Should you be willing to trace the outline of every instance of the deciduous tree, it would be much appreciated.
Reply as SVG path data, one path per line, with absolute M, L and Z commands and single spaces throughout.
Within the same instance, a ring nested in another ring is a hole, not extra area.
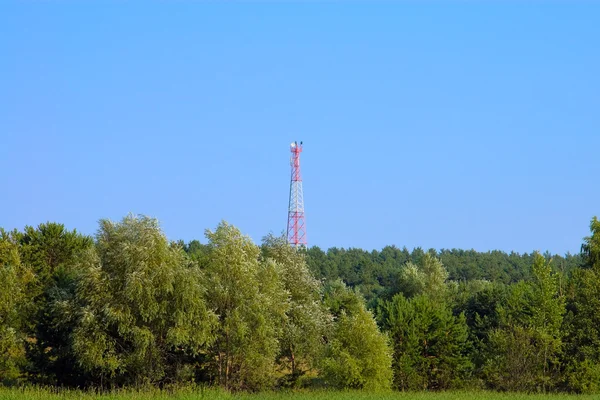
M 218 316 L 217 339 L 210 349 L 211 359 L 210 363 L 211 373 L 218 384 L 231 389 L 259 389 L 269 387 L 275 382 L 274 370 L 279 344 L 281 322 L 285 317 L 288 305 L 283 286 L 279 279 L 280 265 L 274 262 L 259 262 L 260 249 L 251 240 L 232 225 L 222 221 L 214 231 L 206 230 L 208 242 L 208 262 L 205 269 L 207 280 L 207 300 L 210 307 Z
M 377 390 L 390 389 L 392 381 L 392 351 L 389 345 L 387 336 L 381 333 L 371 312 L 366 309 L 364 301 L 358 293 L 344 287 L 340 282 L 332 287 L 325 301 L 333 310 L 335 316 L 322 364 L 322 376 L 327 384 L 339 388 L 346 388 Z
M 148 217 L 128 215 L 120 223 L 102 219 L 96 237 L 96 247 L 88 250 L 81 262 L 83 272 L 78 284 L 76 300 L 80 307 L 78 320 L 73 336 L 73 350 L 81 366 L 110 384 L 156 382 L 177 379 L 185 366 L 180 360 L 186 355 L 196 355 L 206 350 L 213 341 L 216 316 L 206 307 L 204 279 L 199 269 L 192 266 L 180 247 L 170 244 L 160 229 L 157 221 Z
M 321 301 L 321 284 L 312 275 L 306 264 L 304 251 L 294 248 L 288 244 L 285 237 L 269 235 L 263 239 L 262 252 L 265 260 L 272 260 L 279 264 L 281 273 L 280 277 L 287 296 L 287 310 L 282 321 L 282 329 L 280 341 L 280 356 L 287 361 L 284 365 L 289 372 L 287 379 L 287 384 L 294 384 L 298 377 L 314 366 L 322 352 L 323 340 L 329 319 L 329 315 Z
M 0 228 L 0 383 L 9 384 L 17 383 L 22 374 L 26 362 L 25 353 L 25 345 L 26 335 L 23 311 L 27 309 L 28 300 L 26 291 L 28 283 L 33 279 L 33 274 L 26 266 L 22 265 L 19 254 L 18 247 L 13 235 Z

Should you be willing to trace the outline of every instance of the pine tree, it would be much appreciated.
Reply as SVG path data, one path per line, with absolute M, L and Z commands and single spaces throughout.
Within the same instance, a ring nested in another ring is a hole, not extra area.
M 454 316 L 448 305 L 424 295 L 419 295 L 411 299 L 407 299 L 399 293 L 391 301 L 383 303 L 378 312 L 383 329 L 390 334 L 394 350 L 394 386 L 401 390 L 410 390 L 445 389 L 460 386 L 462 380 L 466 378 L 471 368 L 471 364 L 466 354 L 468 333 L 464 315 Z

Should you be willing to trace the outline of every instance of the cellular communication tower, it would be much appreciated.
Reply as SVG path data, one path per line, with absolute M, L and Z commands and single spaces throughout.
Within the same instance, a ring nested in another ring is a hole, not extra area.
M 291 142 L 290 149 L 292 155 L 290 159 L 291 169 L 291 177 L 288 214 L 287 233 L 287 239 L 290 244 L 296 247 L 307 244 L 303 194 L 302 181 L 300 165 L 300 154 L 303 150 L 303 146 L 302 142 Z

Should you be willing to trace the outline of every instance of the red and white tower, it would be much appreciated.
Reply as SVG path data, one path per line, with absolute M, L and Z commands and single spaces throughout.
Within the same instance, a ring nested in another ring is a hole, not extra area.
M 287 233 L 287 239 L 290 244 L 297 247 L 301 245 L 307 246 L 306 233 L 302 181 L 300 165 L 300 154 L 303 148 L 302 142 L 293 142 L 290 146 L 290 150 L 292 154 L 290 161 L 291 165 L 291 177 L 288 214 Z

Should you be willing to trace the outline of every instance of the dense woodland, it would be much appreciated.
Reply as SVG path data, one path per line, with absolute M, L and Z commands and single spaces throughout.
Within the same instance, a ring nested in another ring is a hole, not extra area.
M 205 240 L 186 243 L 167 239 L 155 219 L 131 215 L 118 222 L 101 220 L 95 237 L 88 237 L 57 223 L 46 223 L 19 231 L 0 231 L 0 382 L 5 385 L 39 385 L 105 388 L 145 385 L 165 386 L 192 383 L 215 385 L 236 391 L 292 387 L 422 390 L 481 388 L 505 391 L 549 391 L 600 392 L 600 221 L 592 219 L 590 236 L 583 239 L 580 255 L 526 254 L 464 250 L 410 250 L 389 246 L 375 252 L 358 249 L 292 249 L 282 237 L 267 235 L 259 245 L 226 222 L 205 233 Z

